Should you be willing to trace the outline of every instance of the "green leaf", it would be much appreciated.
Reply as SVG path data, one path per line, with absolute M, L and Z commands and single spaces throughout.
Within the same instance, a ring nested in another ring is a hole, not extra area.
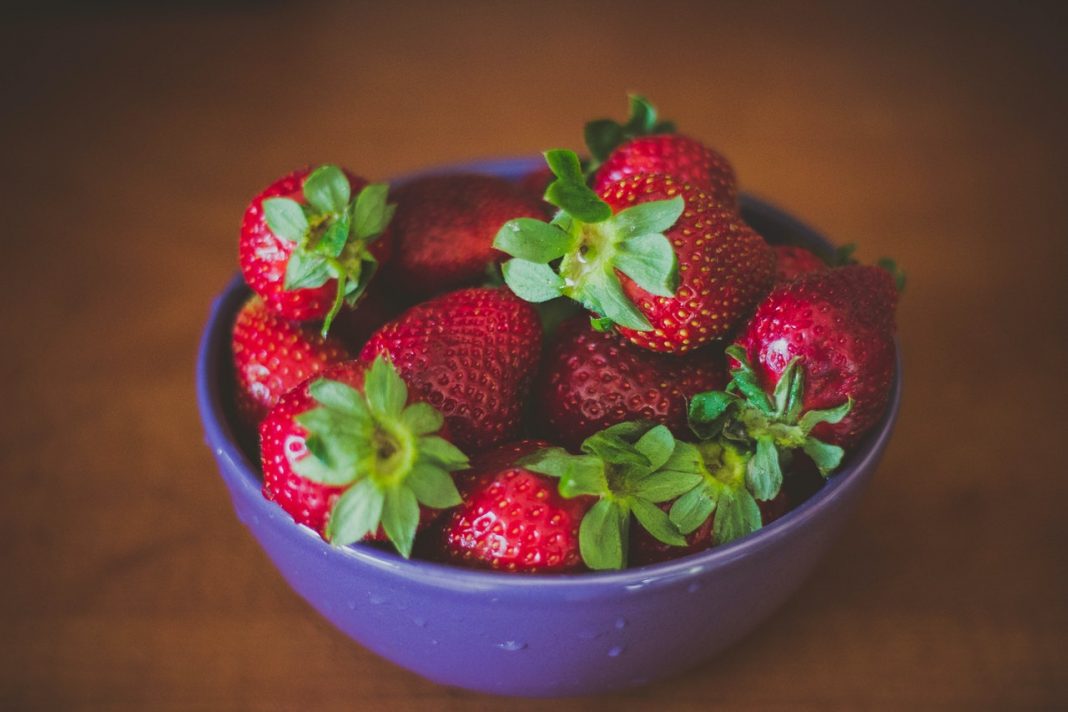
M 663 543 L 675 546 L 686 546 L 686 541 L 677 528 L 670 520 L 669 515 L 657 506 L 643 499 L 633 498 L 630 502 L 631 510 L 642 527 L 657 539 Z
M 601 119 L 588 122 L 584 128 L 584 135 L 585 143 L 591 155 L 597 162 L 602 163 L 606 160 L 613 150 L 625 140 L 622 126 L 616 121 L 609 119 Z
M 655 471 L 637 479 L 633 484 L 633 490 L 635 495 L 651 502 L 658 503 L 673 499 L 691 491 L 704 481 L 703 475 L 673 471 Z
M 303 187 L 303 194 L 308 203 L 322 213 L 340 213 L 346 209 L 351 197 L 351 187 L 347 178 L 341 169 L 333 165 L 322 165 L 310 173 L 305 179 Z
M 331 266 L 328 260 L 322 256 L 314 253 L 310 253 L 300 249 L 295 249 L 291 254 L 288 261 L 284 278 L 283 289 L 292 290 L 320 287 L 333 277 Z
M 564 284 L 564 280 L 547 265 L 516 258 L 505 262 L 502 266 L 502 271 L 506 284 L 517 296 L 526 301 L 537 303 L 548 301 L 561 295 Z
M 602 496 L 609 492 L 609 486 L 606 476 L 604 463 L 594 457 L 573 455 L 559 481 L 558 490 L 561 495 L 568 499 L 585 495 Z
M 545 200 L 551 204 L 565 211 L 574 218 L 583 222 L 591 224 L 605 221 L 612 216 L 611 207 L 583 182 L 573 182 L 559 178 L 548 186 L 545 195 Z
M 629 95 L 630 115 L 624 129 L 629 136 L 637 136 L 649 134 L 657 122 L 657 112 L 654 106 L 642 96 L 635 94 Z
M 555 149 L 547 151 L 543 154 L 550 169 L 558 179 L 571 182 L 584 183 L 585 181 L 580 161 L 576 153 L 567 149 Z
M 780 375 L 779 379 L 774 389 L 772 397 L 776 414 L 781 417 L 786 412 L 788 403 L 792 393 L 796 392 L 795 381 L 799 374 L 799 361 L 798 357 L 794 357 L 787 364 Z
M 625 441 L 618 436 L 606 431 L 601 431 L 587 438 L 581 445 L 580 449 L 584 452 L 599 458 L 604 462 L 613 464 L 634 466 L 648 470 L 652 469 L 649 459 L 635 448 L 633 444 Z
M 760 529 L 762 525 L 760 510 L 756 502 L 746 489 L 741 489 L 734 491 L 726 491 L 720 498 L 717 504 L 713 529 L 713 536 L 715 544 L 724 544 L 747 535 Z
M 278 237 L 291 242 L 300 242 L 306 234 L 309 228 L 309 224 L 300 204 L 289 198 L 267 198 L 262 204 L 267 225 L 272 232 Z
M 575 238 L 557 226 L 536 219 L 523 217 L 511 220 L 504 224 L 497 233 L 492 246 L 515 257 L 536 263 L 546 263 L 561 257 L 572 249 Z
M 746 476 L 746 483 L 749 490 L 756 499 L 768 501 L 777 496 L 782 484 L 782 474 L 779 461 L 778 451 L 771 437 L 759 437 L 756 442 L 756 450 L 748 465 Z
M 516 463 L 519 466 L 532 471 L 558 478 L 564 476 L 569 465 L 570 458 L 576 457 L 560 447 L 550 447 L 541 449 L 519 459 Z
M 603 315 L 615 324 L 638 331 L 651 331 L 652 327 L 648 320 L 637 308 L 624 293 L 616 274 L 606 274 L 590 279 L 585 283 L 581 296 L 584 303 L 589 301 L 588 308 Z
M 328 379 L 320 378 L 308 385 L 309 395 L 320 404 L 361 421 L 367 421 L 370 416 L 363 393 L 342 382 Z
M 289 463 L 292 470 L 300 476 L 313 482 L 329 486 L 343 486 L 355 481 L 359 473 L 356 467 L 350 466 L 345 461 L 337 462 L 341 459 L 351 462 L 355 460 L 356 452 L 339 453 L 343 458 L 334 457 L 335 449 L 328 444 L 332 441 L 319 436 L 309 436 L 306 440 L 309 453 L 300 459 L 289 458 Z
M 397 206 L 387 203 L 389 185 L 382 183 L 374 183 L 366 186 L 359 192 L 353 206 L 353 232 L 359 239 L 369 242 L 385 231 L 395 212 Z
M 736 397 L 723 391 L 710 391 L 697 394 L 690 401 L 688 409 L 688 418 L 691 429 L 699 438 L 706 439 L 717 436 L 722 429 L 730 409 L 737 401 Z
M 674 198 L 640 203 L 627 208 L 613 216 L 611 223 L 619 237 L 624 240 L 628 240 L 646 235 L 662 233 L 674 226 L 685 209 L 685 202 L 681 195 Z
M 350 218 L 347 212 L 342 212 L 329 226 L 323 233 L 315 248 L 316 252 L 335 258 L 340 256 L 344 250 L 349 238 L 351 225 Z
M 469 464 L 468 456 L 452 443 L 438 436 L 426 436 L 419 438 L 417 447 L 421 458 L 425 458 L 438 463 L 446 469 L 453 470 L 466 468 Z
M 877 260 L 877 266 L 889 272 L 894 279 L 898 292 L 904 292 L 907 280 L 905 272 L 899 267 L 893 259 L 884 257 Z
M 435 432 L 442 427 L 444 419 L 441 413 L 427 402 L 415 402 L 405 407 L 400 416 L 401 421 L 414 435 L 424 435 Z
M 816 425 L 822 422 L 833 424 L 839 423 L 850 411 L 853 405 L 853 400 L 850 396 L 846 402 L 833 408 L 821 410 L 811 410 L 804 413 L 799 420 L 798 424 L 803 433 L 807 435 Z
M 591 507 L 581 521 L 579 533 L 580 552 L 585 563 L 590 569 L 599 570 L 620 569 L 625 565 L 624 544 L 624 528 L 626 513 L 617 503 L 607 499 L 601 499 Z
M 462 504 L 462 498 L 451 475 L 443 469 L 437 466 L 421 462 L 417 462 L 405 480 L 405 484 L 411 489 L 419 503 L 434 509 L 444 509 Z
M 407 487 L 402 486 L 391 490 L 386 494 L 382 511 L 382 525 L 388 538 L 392 542 L 399 553 L 405 558 L 409 559 L 418 525 L 420 516 L 419 505 L 413 491 Z
M 380 419 L 391 419 L 400 417 L 408 397 L 408 391 L 405 383 L 391 363 L 379 354 L 365 374 L 364 381 L 364 393 L 368 404 L 373 414 Z
M 815 438 L 807 437 L 802 447 L 803 451 L 814 461 L 822 476 L 827 477 L 840 465 L 844 455 L 844 451 L 841 447 L 825 443 Z
M 688 535 L 702 525 L 716 509 L 716 502 L 709 494 L 705 487 L 695 487 L 678 498 L 673 504 L 669 513 L 669 517 L 672 522 L 683 535 Z
M 629 277 L 643 289 L 655 295 L 663 297 L 673 297 L 678 288 L 679 279 L 677 256 L 667 237 L 658 233 L 651 233 L 630 238 L 618 245 L 617 252 L 613 260 L 614 266 Z
M 745 352 L 740 346 L 733 344 L 725 349 L 725 354 L 739 362 L 731 371 L 732 378 L 731 382 L 748 402 L 766 415 L 770 416 L 774 414 L 774 408 L 751 366 Z
M 671 456 L 660 468 L 659 472 L 677 472 L 700 475 L 706 472 L 702 455 L 698 448 L 693 444 L 682 441 L 677 441 Z
M 670 430 L 665 425 L 657 425 L 640 437 L 634 445 L 635 449 L 647 458 L 650 468 L 654 470 L 658 469 L 668 461 L 674 450 L 676 441 Z
M 348 545 L 364 539 L 367 535 L 377 531 L 383 512 L 384 496 L 371 480 L 364 478 L 346 490 L 336 502 L 329 517 L 325 530 L 326 539 L 336 545 Z

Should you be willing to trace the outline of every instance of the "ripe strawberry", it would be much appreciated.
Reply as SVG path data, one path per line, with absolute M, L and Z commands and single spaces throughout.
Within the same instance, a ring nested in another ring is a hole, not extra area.
M 693 139 L 676 133 L 674 123 L 658 121 L 656 108 L 641 96 L 630 95 L 630 116 L 626 125 L 607 119 L 588 122 L 585 128 L 586 143 L 593 158 L 587 172 L 593 174 L 592 186 L 600 194 L 609 184 L 618 182 L 630 176 L 645 174 L 670 174 L 680 184 L 690 183 L 702 189 L 724 205 L 734 210 L 738 209 L 737 182 L 733 168 L 723 156 Z
M 611 185 L 632 176 L 652 174 L 664 174 L 672 176 L 678 184 L 691 184 L 707 192 L 713 199 L 732 212 L 738 210 L 738 193 L 736 176 L 732 167 L 725 157 L 696 140 L 680 134 L 665 134 L 634 138 L 615 149 L 595 174 L 593 185 L 594 190 L 602 195 Z
M 536 394 L 539 413 L 549 438 L 569 448 L 577 448 L 582 440 L 611 425 L 630 420 L 644 420 L 666 424 L 677 437 L 689 436 L 687 421 L 687 400 L 695 394 L 725 387 L 727 379 L 722 357 L 706 350 L 676 356 L 656 353 L 635 347 L 618 334 L 594 330 L 586 317 L 581 316 L 570 319 L 561 326 L 543 361 Z
M 394 195 L 398 206 L 392 225 L 396 251 L 390 270 L 390 280 L 399 289 L 415 297 L 423 297 L 479 282 L 485 277 L 487 265 L 504 257 L 491 246 L 496 232 L 509 219 L 520 217 L 546 217 L 546 207 L 539 197 L 531 196 L 518 186 L 498 177 L 473 174 L 446 174 L 420 178 L 397 188 Z
M 768 245 L 732 211 L 715 202 L 707 193 L 663 175 L 636 175 L 604 188 L 599 197 L 585 186 L 576 154 L 560 150 L 545 155 L 557 178 L 547 191 L 546 198 L 564 210 L 549 224 L 527 219 L 510 221 L 498 233 L 494 246 L 516 257 L 502 265 L 508 287 L 527 301 L 540 302 L 562 295 L 574 299 L 599 316 L 599 326 L 615 325 L 634 344 L 655 351 L 683 353 L 729 335 L 770 287 L 774 274 L 774 254 Z
M 246 281 L 272 311 L 287 319 L 299 321 L 322 320 L 324 336 L 343 303 L 354 305 L 366 288 L 380 261 L 387 261 L 390 251 L 388 239 L 380 239 L 390 220 L 393 207 L 386 204 L 387 185 L 373 184 L 331 165 L 323 165 L 314 170 L 301 169 L 274 182 L 252 200 L 244 215 L 239 244 L 239 261 Z
M 377 359 L 369 366 L 355 360 L 335 365 L 286 394 L 260 424 L 263 496 L 278 503 L 296 522 L 310 526 L 334 544 L 343 545 L 366 539 L 389 540 L 405 558 L 410 554 L 417 529 L 427 524 L 438 510 L 458 505 L 462 501 L 449 472 L 468 467 L 467 457 L 447 439 L 433 434 L 443 427 L 443 418 L 435 408 L 417 399 L 409 403 L 407 386 L 385 359 Z
M 830 267 L 816 254 L 802 247 L 787 245 L 774 245 L 773 249 L 776 255 L 776 269 L 775 284 L 781 284 L 791 281 L 802 275 L 815 272 L 826 272 Z
M 855 444 L 881 417 L 888 402 L 895 368 L 894 313 L 898 295 L 893 276 L 880 267 L 854 265 L 806 275 L 774 289 L 758 308 L 750 322 L 727 351 L 734 363 L 730 392 L 699 393 L 691 402 L 690 425 L 702 436 L 713 437 L 721 433 L 751 443 L 754 455 L 747 474 L 749 488 L 759 500 L 773 499 L 782 484 L 781 453 L 801 448 L 827 477 L 841 462 L 845 448 Z
M 261 298 L 253 295 L 237 314 L 232 333 L 232 352 L 237 384 L 237 403 L 242 419 L 249 425 L 256 426 L 286 392 L 331 365 L 352 358 L 354 354 L 336 337 L 323 337 L 317 329 L 286 320 L 266 308 Z
M 520 441 L 488 452 L 474 459 L 471 469 L 463 474 L 460 486 L 465 502 L 444 518 L 440 545 L 444 560 L 469 566 L 517 572 L 561 572 L 583 568 L 579 540 L 579 523 L 596 500 L 589 496 L 565 499 L 557 491 L 557 483 L 553 478 L 530 471 L 516 464 L 519 459 L 550 444 L 539 441 Z
M 541 329 L 535 310 L 503 288 L 471 288 L 449 293 L 415 306 L 377 331 L 359 353 L 362 360 L 369 362 L 379 355 L 387 356 L 416 394 L 442 412 L 455 443 L 467 451 L 477 452 L 515 438 L 519 431 L 521 412 L 537 367 L 540 353 Z

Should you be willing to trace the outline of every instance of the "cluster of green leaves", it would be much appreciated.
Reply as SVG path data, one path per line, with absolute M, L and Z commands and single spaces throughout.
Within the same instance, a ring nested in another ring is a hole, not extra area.
M 626 275 L 646 291 L 659 296 L 672 297 L 679 283 L 677 258 L 665 231 L 672 227 L 684 211 L 684 202 L 681 196 L 666 200 L 639 203 L 613 215 L 611 207 L 587 186 L 577 154 L 568 150 L 558 149 L 546 152 L 546 160 L 556 178 L 547 189 L 545 199 L 561 211 L 548 223 L 531 218 L 520 218 L 507 222 L 495 236 L 494 247 L 512 256 L 502 267 L 504 279 L 513 292 L 526 301 L 539 303 L 563 296 L 574 300 L 599 317 L 597 323 L 603 328 L 616 324 L 639 331 L 652 330 L 648 319 L 624 293 L 617 271 Z
M 599 498 L 582 519 L 579 532 L 580 551 L 585 564 L 594 570 L 617 569 L 626 566 L 628 534 L 632 518 L 658 540 L 673 546 L 684 546 L 686 542 L 678 528 L 657 504 L 676 498 L 700 485 L 703 477 L 698 473 L 675 468 L 678 441 L 665 426 L 638 422 L 626 422 L 605 429 L 585 440 L 581 446 L 581 454 L 575 455 L 557 447 L 544 449 L 521 460 L 519 464 L 529 470 L 557 478 L 559 491 L 565 498 L 590 496 Z
M 283 287 L 288 290 L 320 287 L 331 279 L 337 279 L 337 296 L 324 322 L 322 331 L 325 336 L 343 303 L 353 306 L 365 290 L 377 267 L 377 262 L 366 247 L 383 233 L 393 216 L 396 207 L 387 203 L 388 184 L 368 184 L 353 198 L 349 181 L 341 169 L 333 165 L 323 165 L 314 170 L 305 178 L 302 188 L 305 205 L 289 198 L 269 198 L 263 201 L 264 214 L 268 226 L 277 237 L 295 244 L 287 265 Z
M 712 391 L 696 395 L 689 404 L 689 421 L 692 429 L 701 439 L 729 441 L 748 452 L 746 486 L 756 499 L 768 501 L 778 495 L 783 479 L 781 460 L 799 448 L 811 458 L 825 477 L 830 475 L 840 464 L 844 455 L 842 448 L 824 442 L 811 435 L 812 429 L 821 422 L 838 423 L 846 416 L 852 407 L 852 398 L 834 408 L 801 412 L 804 390 L 804 372 L 799 358 L 792 359 L 782 373 L 771 396 L 766 393 L 742 348 L 733 344 L 725 352 L 739 364 L 732 371 L 732 380 L 725 391 Z
M 586 172 L 591 175 L 608 157 L 614 149 L 628 140 L 644 135 L 674 133 L 676 128 L 673 122 L 659 120 L 656 108 L 644 98 L 635 94 L 629 95 L 630 114 L 627 123 L 621 124 L 611 119 L 601 119 L 588 122 L 585 126 L 584 136 L 591 158 Z
M 435 434 L 443 425 L 443 415 L 427 402 L 408 403 L 408 388 L 391 364 L 380 355 L 365 372 L 361 391 L 339 381 L 320 379 L 309 384 L 309 393 L 318 405 L 295 418 L 307 432 L 306 445 L 310 455 L 290 462 L 296 473 L 317 483 L 346 488 L 332 509 L 325 534 L 327 539 L 338 546 L 354 543 L 377 531 L 380 525 L 397 550 L 405 557 L 409 557 L 420 518 L 420 505 L 439 510 L 458 505 L 462 501 L 450 473 L 469 467 L 468 457 L 452 443 Z

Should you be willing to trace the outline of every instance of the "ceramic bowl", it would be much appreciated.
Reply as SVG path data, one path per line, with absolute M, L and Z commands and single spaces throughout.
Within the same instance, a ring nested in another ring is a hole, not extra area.
M 228 403 L 232 400 L 229 337 L 232 321 L 249 291 L 237 276 L 214 302 L 202 337 L 197 366 L 197 395 L 207 441 L 238 516 L 291 587 L 330 622 L 365 648 L 434 682 L 489 693 L 529 696 L 562 696 L 624 690 L 693 668 L 749 633 L 792 595 L 839 535 L 886 448 L 899 407 L 901 389 L 900 362 L 890 405 L 883 419 L 840 470 L 810 499 L 753 535 L 675 561 L 616 572 L 561 575 L 516 575 L 467 569 L 402 557 L 368 545 L 334 548 L 261 495 L 258 467 L 240 446 Z M 744 195 L 743 214 L 771 243 L 789 240 L 821 248 L 829 246 L 819 234 L 766 202 Z M 525 158 L 462 165 L 451 170 L 473 170 L 515 179 L 539 163 Z

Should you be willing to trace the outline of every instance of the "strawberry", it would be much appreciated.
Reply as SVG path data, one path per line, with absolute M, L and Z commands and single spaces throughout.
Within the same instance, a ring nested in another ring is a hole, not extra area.
M 836 469 L 844 456 L 844 448 L 852 446 L 878 421 L 888 404 L 895 368 L 894 315 L 898 294 L 893 275 L 879 267 L 854 265 L 806 275 L 775 288 L 757 309 L 752 319 L 727 351 L 734 363 L 729 391 L 698 394 L 690 403 L 691 427 L 704 438 L 722 435 L 747 444 L 754 451 L 747 475 L 747 484 L 757 499 L 770 500 L 778 494 L 782 481 L 780 458 L 798 448 L 811 458 L 825 478 Z
M 364 539 L 389 540 L 405 558 L 410 554 L 417 530 L 426 525 L 438 510 L 458 505 L 462 500 L 449 473 L 468 467 L 467 456 L 448 440 L 436 434 L 444 425 L 440 412 L 417 397 L 410 402 L 408 388 L 391 364 L 378 358 L 369 366 L 355 360 L 336 365 L 287 393 L 260 424 L 263 496 L 279 504 L 296 522 L 311 527 L 335 545 L 347 545 Z
M 548 437 L 568 448 L 576 448 L 582 440 L 611 425 L 629 420 L 645 420 L 666 424 L 677 437 L 689 435 L 687 424 L 687 399 L 698 393 L 723 388 L 727 382 L 722 356 L 703 350 L 676 356 L 651 352 L 634 346 L 617 334 L 595 330 L 582 316 L 568 320 L 561 326 L 543 361 L 536 396 L 540 415 Z
M 301 169 L 274 182 L 252 200 L 244 215 L 239 244 L 239 261 L 246 281 L 272 311 L 287 319 L 298 321 L 322 320 L 324 336 L 344 303 L 354 305 L 366 288 L 379 263 L 388 259 L 390 251 L 388 239 L 381 239 L 394 209 L 386 203 L 388 185 L 372 184 L 333 165 L 323 165 L 314 170 Z
M 732 167 L 726 158 L 694 139 L 676 133 L 672 122 L 658 122 L 656 109 L 647 100 L 633 94 L 630 98 L 631 113 L 628 123 L 622 125 L 607 119 L 589 122 L 585 128 L 586 143 L 594 159 L 588 170 L 593 173 L 593 189 L 600 194 L 610 184 L 618 182 L 630 176 L 646 174 L 670 174 L 679 184 L 690 183 L 710 194 L 712 198 L 732 210 L 738 210 L 737 181 Z
M 509 219 L 520 217 L 545 217 L 546 209 L 539 196 L 531 196 L 518 186 L 498 177 L 473 174 L 446 174 L 419 178 L 399 187 L 395 192 L 398 208 L 391 227 L 397 249 L 390 270 L 390 280 L 399 289 L 415 297 L 423 297 L 476 283 L 483 279 L 488 265 L 504 257 L 491 246 L 496 232 Z
M 637 422 L 627 422 L 612 426 L 586 439 L 580 447 L 581 454 L 573 455 L 558 447 L 546 448 L 519 460 L 517 465 L 528 471 L 559 479 L 558 492 L 566 499 L 596 498 L 582 517 L 578 532 L 579 553 L 585 566 L 594 570 L 617 569 L 627 565 L 632 520 L 657 540 L 670 546 L 685 547 L 687 542 L 660 504 L 675 499 L 701 485 L 703 477 L 691 467 L 688 471 L 679 471 L 673 464 L 680 460 L 675 451 L 686 444 L 676 441 L 666 426 Z
M 446 561 L 463 565 L 517 572 L 558 572 L 582 569 L 579 542 L 579 524 L 596 499 L 588 496 L 566 499 L 558 493 L 556 479 L 530 471 L 516 464 L 520 458 L 550 445 L 541 441 L 522 441 L 504 446 L 476 457 L 470 470 L 463 473 L 460 486 L 465 502 L 445 517 L 441 532 L 441 550 Z
M 470 288 L 449 293 L 415 306 L 377 331 L 362 349 L 359 357 L 368 363 L 380 354 L 387 357 L 416 394 L 442 412 L 455 443 L 469 452 L 477 452 L 515 438 L 519 433 L 521 411 L 538 364 L 542 329 L 534 309 L 503 288 Z
M 237 404 L 243 420 L 250 425 L 256 426 L 285 393 L 310 377 L 321 372 L 331 365 L 352 358 L 352 352 L 336 337 L 323 337 L 318 329 L 285 320 L 267 308 L 261 298 L 253 295 L 237 314 L 232 333 L 232 353 L 237 385 Z
M 564 295 L 579 302 L 596 315 L 599 328 L 614 326 L 632 342 L 650 350 L 677 353 L 689 351 L 731 334 L 770 287 L 774 274 L 774 254 L 768 245 L 732 211 L 713 200 L 706 192 L 662 175 L 637 175 L 607 186 L 599 196 L 585 186 L 577 156 L 572 151 L 549 151 L 545 157 L 557 177 L 545 197 L 563 211 L 549 224 L 530 219 L 511 220 L 498 233 L 494 246 L 514 257 L 501 267 L 506 283 L 518 296 L 536 303 Z
M 824 272 L 829 269 L 828 265 L 816 254 L 803 247 L 788 245 L 774 245 L 773 249 L 776 255 L 776 267 L 775 284 L 782 284 L 790 281 L 802 275 L 814 272 Z

